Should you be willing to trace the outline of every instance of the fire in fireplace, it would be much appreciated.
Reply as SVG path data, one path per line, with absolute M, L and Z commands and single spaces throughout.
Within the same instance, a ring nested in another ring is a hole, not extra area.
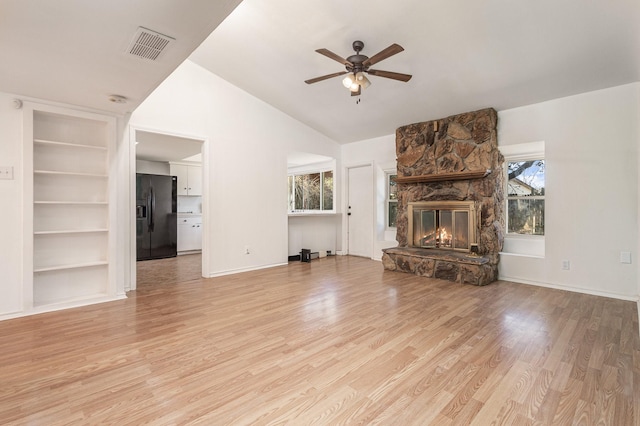
M 408 242 L 411 247 L 434 248 L 469 252 L 476 243 L 476 209 L 474 201 L 455 201 L 439 202 L 418 202 L 408 203 Z

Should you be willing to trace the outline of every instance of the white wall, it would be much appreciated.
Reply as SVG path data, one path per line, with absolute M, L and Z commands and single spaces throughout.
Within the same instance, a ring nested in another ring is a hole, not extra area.
M 543 258 L 509 255 L 501 255 L 500 278 L 623 298 L 635 298 L 638 294 L 638 268 L 635 264 L 620 264 L 620 251 L 632 252 L 632 262 L 639 262 L 638 252 L 638 165 L 640 84 L 636 83 L 499 112 L 498 141 L 501 146 L 538 141 L 545 141 L 546 176 L 545 253 Z M 562 260 L 570 260 L 571 270 L 561 270 Z
M 344 168 L 354 165 L 366 163 L 373 164 L 375 186 L 368 189 L 374 192 L 374 224 L 373 235 L 374 246 L 373 259 L 380 260 L 382 256 L 382 248 L 396 247 L 395 231 L 386 229 L 386 212 L 385 208 L 386 196 L 386 189 L 385 170 L 396 170 L 395 134 L 343 145 L 341 156 Z M 347 247 L 346 236 L 347 223 L 345 215 L 343 223 L 343 247 Z M 343 194 L 346 194 L 346 182 L 342 182 Z
M 204 213 L 205 231 L 203 238 L 208 240 L 209 250 L 207 254 L 210 267 L 209 275 L 214 276 L 286 263 L 288 253 L 287 220 L 287 155 L 296 150 L 339 158 L 339 145 L 333 141 L 187 60 L 152 93 L 132 115 L 130 125 L 174 134 L 195 135 L 207 139 L 208 149 L 203 160 L 208 187 L 207 202 Z M 245 255 L 245 247 L 249 247 L 251 254 Z
M 324 251 L 329 251 L 333 254 L 340 250 L 339 243 L 341 236 L 341 215 L 331 215 L 312 214 L 308 215 L 290 215 L 288 221 L 288 228 L 289 232 L 288 243 L 288 255 L 292 256 L 300 254 L 302 249 L 308 249 L 313 252 Z
M 0 314 L 7 314 L 22 311 L 22 264 L 23 230 L 22 207 L 23 203 L 22 154 L 22 111 L 14 108 L 11 95 L 0 92 L 0 166 L 4 167 L 8 166 L 13 167 L 13 180 L 0 180 L 0 198 L 3 207 L 0 211 L 0 239 L 3 243 L 0 247 L 0 307 Z

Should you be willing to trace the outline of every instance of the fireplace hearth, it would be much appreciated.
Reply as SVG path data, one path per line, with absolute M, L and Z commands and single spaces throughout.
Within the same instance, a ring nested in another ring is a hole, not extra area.
M 385 269 L 477 285 L 485 285 L 497 279 L 497 266 L 503 241 L 504 219 L 504 196 L 502 166 L 504 160 L 497 147 L 497 113 L 492 108 L 405 126 L 396 130 L 396 145 L 398 181 L 397 247 L 383 250 L 383 262 Z

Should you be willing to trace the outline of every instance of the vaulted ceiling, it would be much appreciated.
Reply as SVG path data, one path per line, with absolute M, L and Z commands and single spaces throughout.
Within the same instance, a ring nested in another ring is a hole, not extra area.
M 483 0 L 475 1 L 419 0 L 380 1 L 352 0 L 244 0 L 191 56 L 192 60 L 228 81 L 341 143 L 356 141 L 394 133 L 398 126 L 488 107 L 500 110 L 593 90 L 640 81 L 640 2 L 636 0 L 589 1 L 577 0 Z M 343 65 L 315 52 L 318 48 L 325 48 L 343 57 L 353 54 L 352 43 L 356 39 L 365 42 L 363 54 L 370 56 L 396 42 L 406 50 L 377 64 L 373 68 L 410 74 L 414 77 L 407 83 L 371 76 L 371 86 L 363 91 L 358 105 L 343 86 L 339 77 L 308 85 L 303 80 L 344 70 Z
M 479 1 L 412 0 L 386 1 L 344 0 L 217 0 L 121 0 L 99 1 L 73 0 L 0 0 L 0 91 L 120 113 L 131 111 L 187 57 L 238 87 L 339 142 L 344 143 L 392 134 L 398 126 L 487 107 L 501 110 L 598 89 L 640 81 L 640 3 L 636 0 L 588 1 L 579 0 Z M 343 65 L 313 51 L 323 47 L 345 58 L 352 54 L 352 41 L 361 40 L 366 44 L 362 53 L 370 56 L 396 42 L 406 50 L 379 63 L 374 68 L 414 75 L 408 83 L 371 76 L 372 85 L 359 98 L 350 96 L 338 77 L 307 86 L 303 80 L 344 70 Z M 155 62 L 130 55 L 126 50 L 138 26 L 175 38 Z M 114 93 L 129 98 L 126 104 L 111 103 L 107 98 Z

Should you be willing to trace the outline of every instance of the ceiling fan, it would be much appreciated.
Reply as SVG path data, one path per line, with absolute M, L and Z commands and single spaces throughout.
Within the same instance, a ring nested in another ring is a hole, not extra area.
M 376 54 L 370 58 L 359 53 L 364 47 L 363 41 L 354 41 L 352 46 L 356 54 L 352 55 L 345 59 L 332 52 L 327 49 L 317 49 L 316 52 L 343 64 L 347 70 L 305 80 L 305 83 L 311 84 L 331 78 L 347 74 L 343 81 L 343 85 L 351 90 L 351 96 L 357 96 L 361 94 L 361 89 L 367 88 L 371 83 L 365 75 L 365 73 L 372 75 L 406 82 L 410 80 L 412 75 L 386 71 L 370 69 L 371 66 L 379 62 L 404 50 L 401 46 L 395 43 Z

